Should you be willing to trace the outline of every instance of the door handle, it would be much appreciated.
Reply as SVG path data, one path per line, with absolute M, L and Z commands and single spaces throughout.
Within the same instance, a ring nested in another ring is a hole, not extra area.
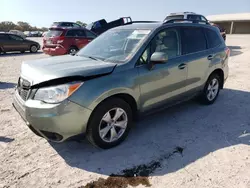
M 214 57 L 214 55 L 210 55 L 206 58 L 209 60 L 212 60 Z
M 185 69 L 186 68 L 186 64 L 184 63 L 181 64 L 177 67 L 180 69 Z

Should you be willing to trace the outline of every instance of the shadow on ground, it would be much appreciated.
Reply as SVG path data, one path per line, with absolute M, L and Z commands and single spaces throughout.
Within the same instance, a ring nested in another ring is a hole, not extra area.
M 235 56 L 239 55 L 243 53 L 241 50 L 242 48 L 239 46 L 228 46 L 230 50 L 230 56 Z
M 86 141 L 79 143 L 71 141 L 59 144 L 50 143 L 52 146 L 65 161 L 68 165 L 91 172 L 107 175 L 109 175 L 109 179 L 100 179 L 95 182 L 90 183 L 83 187 L 105 187 L 104 185 L 108 183 L 113 186 L 122 183 L 133 185 L 138 185 L 134 182 L 139 181 L 145 185 L 150 185 L 146 176 L 162 175 L 179 170 L 212 152 L 235 145 L 242 144 L 250 144 L 250 93 L 238 90 L 224 89 L 215 104 L 208 106 L 203 106 L 193 101 L 188 102 L 168 109 L 156 114 L 149 116 L 138 122 L 124 143 L 117 147 L 109 150 L 103 150 L 95 148 Z M 177 158 L 181 159 L 172 163 L 168 164 L 169 159 Z
M 17 56 L 25 56 L 30 55 L 41 54 L 44 52 L 40 51 L 39 51 L 35 53 L 31 53 L 27 51 L 28 52 L 23 53 L 19 52 L 9 52 L 4 54 L 0 54 L 0 57 L 8 57 L 8 56 L 12 57 Z
M 15 83 L 5 82 L 1 82 L 0 80 L 0 89 L 6 89 L 13 88 L 17 85 Z

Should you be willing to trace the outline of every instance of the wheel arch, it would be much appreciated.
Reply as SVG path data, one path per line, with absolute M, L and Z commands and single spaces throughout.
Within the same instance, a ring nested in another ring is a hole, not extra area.
M 220 77 L 220 88 L 223 89 L 224 85 L 224 71 L 222 69 L 218 68 L 219 69 L 215 69 L 209 76 L 210 78 L 211 75 L 216 74 Z

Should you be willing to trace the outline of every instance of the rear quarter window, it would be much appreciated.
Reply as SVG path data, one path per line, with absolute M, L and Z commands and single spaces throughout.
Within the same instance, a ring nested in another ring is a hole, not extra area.
M 198 52 L 203 51 L 207 49 L 207 42 L 205 36 L 205 32 L 204 34 L 203 28 L 199 27 L 184 27 L 182 28 L 181 29 L 182 49 L 182 53 L 185 54 L 195 53 Z
M 219 32 L 217 32 L 211 29 L 205 29 L 205 31 L 208 43 L 208 48 L 213 48 L 219 46 L 222 42 L 221 36 L 220 36 Z

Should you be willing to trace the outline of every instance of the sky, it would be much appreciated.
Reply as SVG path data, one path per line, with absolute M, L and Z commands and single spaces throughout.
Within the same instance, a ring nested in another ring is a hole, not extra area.
M 99 0 L 41 0 L 37 1 L 31 0 L 0 0 L 0 21 L 11 21 L 15 23 L 19 21 L 23 21 L 27 22 L 33 26 L 42 27 L 48 27 L 55 21 L 81 21 L 86 23 L 90 23 L 103 18 L 110 21 L 126 16 L 131 16 L 132 20 L 145 20 L 162 21 L 169 13 L 173 12 L 190 11 L 205 15 L 205 16 L 217 14 L 240 13 L 250 12 L 250 0 L 175 0 Z

